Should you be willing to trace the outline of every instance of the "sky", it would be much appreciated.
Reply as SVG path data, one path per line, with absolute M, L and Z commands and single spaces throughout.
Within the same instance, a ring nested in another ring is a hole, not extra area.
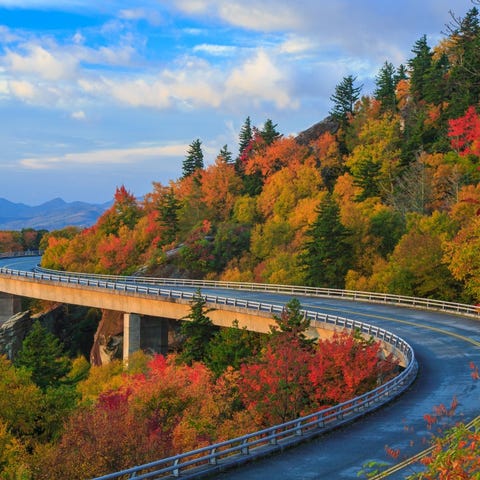
M 335 87 L 346 75 L 354 75 L 364 94 L 372 94 L 376 75 L 386 60 L 397 66 L 408 62 L 413 45 L 424 33 L 431 47 L 441 40 L 451 13 L 462 17 L 473 5 L 468 0 L 137 0 L 0 0 L 0 197 L 34 206 L 58 197 L 67 201 L 106 202 L 112 199 L 116 188 L 123 185 L 138 198 L 153 190 L 152 181 L 166 184 L 181 177 L 183 161 L 190 143 L 200 138 L 207 166 L 212 163 L 225 143 L 234 156 L 238 153 L 238 134 L 248 115 L 258 128 L 270 118 L 282 135 L 294 135 L 327 117 Z

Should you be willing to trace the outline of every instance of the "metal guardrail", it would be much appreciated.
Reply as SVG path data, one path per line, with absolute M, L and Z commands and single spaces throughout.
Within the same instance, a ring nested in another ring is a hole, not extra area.
M 302 286 L 219 281 L 148 277 L 138 276 L 124 276 L 104 275 L 70 272 L 61 272 L 62 275 L 83 278 L 95 278 L 107 281 L 135 283 L 146 285 L 167 285 L 171 286 L 215 288 L 264 292 L 317 297 L 324 297 L 372 303 L 393 304 L 391 305 L 423 309 L 441 311 L 452 314 L 480 318 L 480 306 L 474 306 L 460 303 L 431 299 L 382 293 L 324 288 Z M 37 267 L 37 271 L 45 273 L 58 274 L 59 271 Z
M 288 422 L 232 439 L 178 455 L 103 476 L 95 480 L 105 480 L 127 478 L 143 479 L 152 478 L 163 478 L 184 476 L 188 470 L 189 479 L 193 477 L 197 471 L 199 475 L 209 471 L 224 469 L 227 465 L 237 464 L 261 455 L 269 454 L 284 447 L 303 441 L 311 436 L 318 435 L 373 411 L 405 391 L 415 379 L 418 367 L 413 350 L 409 344 L 393 333 L 381 328 L 362 322 L 338 316 L 303 310 L 304 315 L 311 320 L 313 327 L 328 324 L 347 329 L 354 329 L 377 338 L 391 345 L 403 360 L 406 367 L 399 375 L 377 388 L 351 400 L 335 406 Z M 47 271 L 43 269 L 34 272 L 10 269 L 3 266 L 0 270 L 1 275 L 28 278 L 39 281 L 45 281 L 119 291 L 126 293 L 142 294 L 158 298 L 159 296 L 171 299 L 193 299 L 196 293 L 161 288 L 157 285 L 172 279 L 152 279 L 144 277 L 126 277 L 78 274 L 70 272 Z M 216 295 L 202 295 L 208 303 L 230 305 L 241 308 L 272 313 L 281 313 L 285 306 Z M 281 285 L 277 290 L 271 290 L 272 285 L 242 284 L 227 282 L 218 282 L 181 280 L 182 286 L 207 286 L 221 288 L 236 288 L 233 286 L 247 285 L 250 290 L 256 285 L 260 287 L 255 291 L 274 291 L 281 293 L 301 294 L 298 287 L 289 287 L 286 292 Z M 324 290 L 330 289 L 321 289 L 299 288 L 302 292 Z
M 28 250 L 28 251 L 10 252 L 8 252 L 0 253 L 0 258 L 25 257 L 32 256 L 37 256 L 41 255 L 41 251 L 35 250 L 36 251 Z

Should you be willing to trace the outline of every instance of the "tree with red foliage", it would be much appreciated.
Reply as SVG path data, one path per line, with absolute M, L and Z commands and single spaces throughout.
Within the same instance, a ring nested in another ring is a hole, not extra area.
M 450 136 L 452 148 L 458 151 L 463 156 L 471 154 L 478 156 L 480 156 L 480 118 L 474 106 L 470 106 L 466 112 L 465 115 L 459 118 L 449 120 L 449 129 L 448 136 Z
M 252 414 L 258 426 L 268 426 L 284 422 L 298 417 L 311 411 L 312 385 L 308 377 L 309 367 L 311 363 L 312 354 L 301 346 L 301 340 L 291 332 L 272 336 L 259 361 L 255 363 L 245 364 L 240 368 L 241 378 L 239 388 L 241 397 L 247 409 Z
M 331 339 L 324 340 L 319 343 L 310 366 L 308 376 L 315 389 L 314 397 L 318 404 L 328 406 L 346 401 L 375 388 L 391 373 L 396 364 L 391 355 L 385 359 L 381 359 L 381 343 L 370 340 L 366 340 L 358 334 L 345 332 L 335 333 Z

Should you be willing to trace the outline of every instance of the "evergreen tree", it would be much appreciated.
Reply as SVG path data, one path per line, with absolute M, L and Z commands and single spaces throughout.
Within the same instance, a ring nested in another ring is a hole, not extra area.
M 162 239 L 162 244 L 167 244 L 174 241 L 179 230 L 179 216 L 180 204 L 175 195 L 173 188 L 170 188 L 168 192 L 164 196 L 161 203 L 158 207 L 159 217 L 159 222 L 165 229 L 164 235 Z
M 232 327 L 222 328 L 219 331 L 208 344 L 206 355 L 206 363 L 209 369 L 213 371 L 215 375 L 219 376 L 229 367 L 237 369 L 244 363 L 252 358 L 256 353 L 260 351 L 262 344 L 262 335 L 256 332 L 248 331 L 246 327 L 239 329 L 238 321 L 234 321 Z
M 343 78 L 341 82 L 335 87 L 335 93 L 330 98 L 334 104 L 330 114 L 339 121 L 344 124 L 348 121 L 349 116 L 353 114 L 355 104 L 360 97 L 360 93 L 363 85 L 356 87 L 355 85 L 356 77 L 350 75 Z
M 394 78 L 395 85 L 396 87 L 401 80 L 406 80 L 408 77 L 407 71 L 406 67 L 402 64 L 400 64 L 396 71 Z
M 394 112 L 396 109 L 396 74 L 395 69 L 392 63 L 385 61 L 376 78 L 376 87 L 374 93 L 374 98 L 382 103 L 382 111 L 389 111 Z
M 354 176 L 354 185 L 362 188 L 362 192 L 357 196 L 356 201 L 362 201 L 371 197 L 376 197 L 380 196 L 380 187 L 381 165 L 369 159 L 360 162 Z
M 204 168 L 204 158 L 200 140 L 196 139 L 191 143 L 187 152 L 187 156 L 183 162 L 183 179 L 191 175 L 196 171 Z
M 250 118 L 248 115 L 240 131 L 239 136 L 239 158 L 242 157 L 245 150 L 249 145 L 253 138 L 253 131 Z
M 451 38 L 454 40 L 454 47 L 453 51 L 456 59 L 451 69 L 449 76 L 449 89 L 452 93 L 449 105 L 449 118 L 462 116 L 470 105 L 478 104 L 480 100 L 480 83 L 478 79 L 480 78 L 480 31 L 479 10 L 475 7 L 468 11 L 463 19 L 454 17 L 454 25 L 450 27 Z
M 42 326 L 37 320 L 33 325 L 31 330 L 23 342 L 22 347 L 18 353 L 14 363 L 16 367 L 23 368 L 31 373 L 32 381 L 44 391 L 49 387 L 59 387 L 71 368 L 71 361 L 63 354 L 63 348 L 59 340 Z
M 301 259 L 307 285 L 319 287 L 336 288 L 343 288 L 345 284 L 345 276 L 352 263 L 352 248 L 348 241 L 350 233 L 341 223 L 339 208 L 334 199 L 328 194 L 320 204 L 316 211 L 317 219 L 307 231 L 307 239 Z
M 428 74 L 431 68 L 432 62 L 433 54 L 427 42 L 426 35 L 423 35 L 414 45 L 412 51 L 415 55 L 415 57 L 409 60 L 408 64 L 411 70 L 410 77 L 410 84 L 411 92 L 417 100 L 423 100 L 429 87 L 428 82 Z
M 199 288 L 195 294 L 192 302 L 190 314 L 184 317 L 184 321 L 181 326 L 181 333 L 186 337 L 179 360 L 190 365 L 196 361 L 204 361 L 209 343 L 214 336 L 218 329 L 207 315 L 212 309 L 206 309 L 206 301 L 202 295 Z
M 223 162 L 227 164 L 231 164 L 232 162 L 232 153 L 228 150 L 228 146 L 225 144 L 220 151 L 218 155 L 218 159 L 219 157 Z
M 260 135 L 267 145 L 271 145 L 275 140 L 281 137 L 281 134 L 276 130 L 277 124 L 273 124 L 272 120 L 268 118 L 265 122 L 263 127 L 261 131 L 260 130 Z
M 310 319 L 308 319 L 302 311 L 301 305 L 299 299 L 294 298 L 285 305 L 282 315 L 272 315 L 277 325 L 271 328 L 271 333 L 275 335 L 279 333 L 287 333 L 296 337 L 300 340 L 300 344 L 305 347 L 311 347 L 316 339 L 307 339 L 306 333 L 310 326 Z
M 436 105 L 442 104 L 447 99 L 448 91 L 448 87 L 447 78 L 450 67 L 448 57 L 444 52 L 437 61 L 433 60 L 430 68 L 426 73 L 426 81 L 429 87 L 424 93 L 425 99 L 428 103 L 432 103 Z

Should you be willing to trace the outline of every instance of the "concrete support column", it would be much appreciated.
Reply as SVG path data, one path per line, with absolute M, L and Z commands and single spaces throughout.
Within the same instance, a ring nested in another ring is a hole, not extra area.
M 124 313 L 123 342 L 123 360 L 128 362 L 129 355 L 140 349 L 140 335 L 141 319 L 140 315 L 135 314 L 131 313 Z
M 6 293 L 0 292 L 0 326 L 12 316 L 20 312 L 21 310 L 21 297 L 20 297 Z

